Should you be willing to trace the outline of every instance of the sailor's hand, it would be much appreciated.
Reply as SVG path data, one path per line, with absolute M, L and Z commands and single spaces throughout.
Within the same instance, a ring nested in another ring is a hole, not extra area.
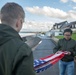
M 69 51 L 65 51 L 66 55 L 71 55 L 71 52 Z

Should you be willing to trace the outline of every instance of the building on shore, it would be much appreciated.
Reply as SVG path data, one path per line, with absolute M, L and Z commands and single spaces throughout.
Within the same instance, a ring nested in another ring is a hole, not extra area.
M 56 23 L 54 24 L 51 30 L 49 30 L 46 34 L 46 35 L 53 36 L 63 35 L 64 28 L 65 29 L 69 28 L 72 29 L 73 32 L 76 33 L 76 21 L 74 21 L 69 23 L 66 21 L 62 21 L 64 22 Z

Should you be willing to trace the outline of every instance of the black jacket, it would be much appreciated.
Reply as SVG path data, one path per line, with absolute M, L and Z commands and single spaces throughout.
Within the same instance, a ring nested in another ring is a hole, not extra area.
M 0 75 L 35 75 L 35 74 L 33 66 L 33 55 L 31 49 L 27 46 L 29 45 L 25 44 L 19 35 L 14 29 L 7 25 L 0 24 Z
M 74 60 L 74 56 L 76 56 L 76 41 L 72 39 L 67 40 L 64 38 L 59 40 L 57 45 L 53 50 L 54 53 L 58 51 L 58 50 L 65 51 L 70 51 L 71 53 L 71 55 L 65 55 L 64 58 L 60 59 L 63 61 L 70 62 L 68 61 L 73 61 Z

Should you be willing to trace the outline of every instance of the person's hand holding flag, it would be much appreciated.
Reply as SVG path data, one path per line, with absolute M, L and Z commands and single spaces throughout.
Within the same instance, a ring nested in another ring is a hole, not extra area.
M 71 55 L 71 52 L 69 51 L 57 51 L 56 53 L 58 54 L 62 52 L 64 52 L 64 54 L 69 55 Z

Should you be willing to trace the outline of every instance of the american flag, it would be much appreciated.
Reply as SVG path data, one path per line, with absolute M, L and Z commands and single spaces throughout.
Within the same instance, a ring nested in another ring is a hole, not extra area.
M 50 55 L 46 57 L 38 59 L 39 60 L 35 59 L 34 62 L 34 66 L 36 73 L 40 73 L 40 72 L 44 71 L 49 68 L 56 63 L 61 59 L 63 58 L 66 53 L 64 52 L 59 52 L 61 53 L 56 54 L 58 53 Z

